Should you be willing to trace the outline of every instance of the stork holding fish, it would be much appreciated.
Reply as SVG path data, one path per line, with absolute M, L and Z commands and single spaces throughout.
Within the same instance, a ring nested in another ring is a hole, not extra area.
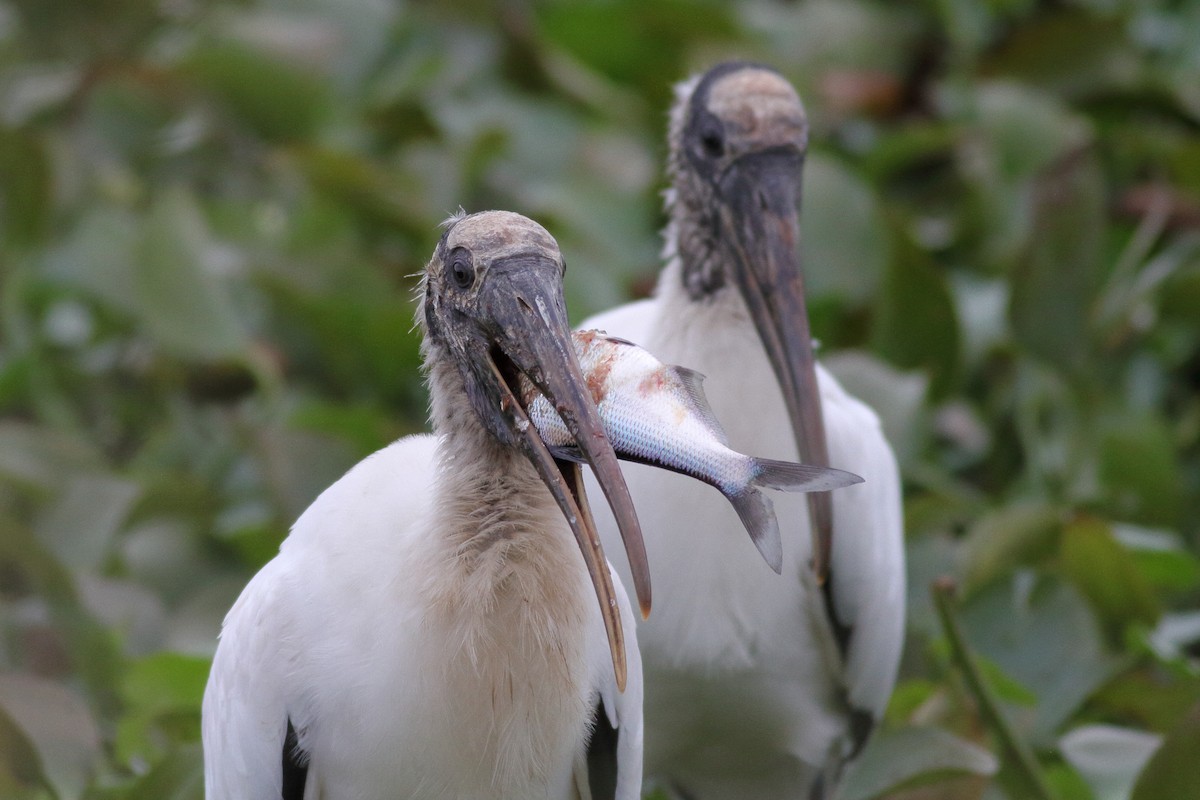
M 641 673 L 633 632 L 632 608 L 605 559 L 582 497 L 577 464 L 554 459 L 528 417 L 519 386 L 526 379 L 554 405 L 620 522 L 639 603 L 648 612 L 649 584 L 640 531 L 624 482 L 571 344 L 561 287 L 563 264 L 555 239 L 533 221 L 508 212 L 488 212 L 452 220 L 426 270 L 423 307 L 424 353 L 434 434 L 405 438 L 364 460 L 318 497 L 297 522 L 277 556 L 253 578 L 226 619 L 202 706 L 206 788 L 208 800 L 363 800 L 405 798 L 545 798 L 549 800 L 639 797 L 642 773 Z
M 738 534 L 739 515 L 696 483 L 637 464 L 623 468 L 643 523 L 651 563 L 671 565 L 656 576 L 656 614 L 637 631 L 645 675 L 646 772 L 684 798 L 711 800 L 832 797 L 847 763 L 857 755 L 884 711 L 894 684 L 903 639 L 905 586 L 900 480 L 895 460 L 875 414 L 814 361 L 798 253 L 800 188 L 808 131 L 804 108 L 791 84 L 771 68 L 745 63 L 725 63 L 679 85 L 671 114 L 666 262 L 653 299 L 627 304 L 587 320 L 581 325 L 630 339 L 667 362 L 686 365 L 708 375 L 707 395 L 735 450 L 821 466 L 834 465 L 860 474 L 866 482 L 832 494 L 782 495 L 775 504 L 782 530 L 782 577 L 772 576 Z M 618 541 L 615 519 L 600 512 L 596 520 L 606 545 Z

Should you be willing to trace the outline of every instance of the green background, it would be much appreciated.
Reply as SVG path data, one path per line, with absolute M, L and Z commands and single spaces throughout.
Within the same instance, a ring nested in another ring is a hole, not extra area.
M 0 797 L 200 798 L 198 707 L 220 618 L 313 496 L 369 451 L 425 426 L 412 293 L 443 218 L 456 209 L 510 208 L 541 220 L 563 245 L 572 320 L 650 290 L 657 270 L 666 112 L 674 82 L 727 57 L 766 61 L 790 77 L 806 102 L 812 131 L 803 220 L 811 310 L 825 363 L 881 413 L 904 472 L 910 587 L 908 640 L 899 684 L 882 731 L 846 787 L 845 798 L 1200 798 L 1200 90 L 1200 2 L 970 0 L 692 3 L 679 0 L 520 2 L 0 0 Z M 958 586 L 936 609 L 930 586 L 941 575 Z

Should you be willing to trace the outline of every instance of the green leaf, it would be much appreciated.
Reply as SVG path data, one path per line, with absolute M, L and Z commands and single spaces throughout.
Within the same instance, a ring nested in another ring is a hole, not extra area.
M 1026 250 L 1011 272 L 1012 291 L 1009 312 L 1015 337 L 1030 352 L 1075 376 L 1082 370 L 1092 350 L 1089 335 L 1091 304 L 1098 288 L 1102 262 L 1101 244 L 1105 233 L 1103 177 L 1094 153 L 1077 152 L 1041 175 L 1035 183 L 1032 204 L 1033 231 Z
M 95 203 L 83 212 L 78 222 L 60 237 L 59 244 L 44 253 L 44 274 L 65 285 L 82 288 L 114 308 L 134 315 L 138 310 L 135 259 L 141 227 L 137 217 L 125 209 L 102 203 Z
M 381 170 L 378 165 L 355 154 L 323 147 L 305 146 L 292 148 L 291 154 L 315 187 L 330 197 L 338 206 L 355 210 L 362 216 L 375 219 L 388 226 L 411 226 L 413 221 L 424 217 L 422 187 L 412 178 L 394 169 Z
M 165 606 L 160 596 L 144 586 L 131 580 L 108 578 L 85 573 L 77 576 L 80 599 L 87 612 L 119 638 L 125 656 L 144 656 L 160 647 L 164 637 L 167 623 Z
M 66 566 L 77 569 L 98 569 L 109 554 L 115 537 L 121 528 L 140 493 L 140 488 L 135 483 L 109 475 L 80 475 L 69 479 L 54 501 L 38 519 L 35 530 L 40 540 Z
M 997 81 L 980 85 L 970 100 L 975 122 L 988 145 L 987 163 L 996 178 L 1010 186 L 1038 176 L 1090 140 L 1092 131 L 1084 118 L 1072 112 L 1067 105 L 1050 95 L 1019 84 Z
M 1159 731 L 1169 730 L 1179 724 L 1189 708 L 1200 702 L 1200 677 L 1189 675 L 1172 677 L 1157 667 L 1148 666 L 1121 674 L 1103 686 L 1089 702 L 1108 718 L 1128 720 L 1142 728 Z
M 583 62 L 608 76 L 627 83 L 650 82 L 650 76 L 670 76 L 671 80 L 684 78 L 681 62 L 688 41 L 728 38 L 735 32 L 732 17 L 733 11 L 728 5 L 707 0 L 698 3 L 669 0 L 647 3 L 636 0 L 611 0 L 607 2 L 556 3 L 536 5 L 540 31 L 545 38 L 564 48 Z M 665 103 L 667 86 L 659 79 L 657 87 L 661 101 Z
M 1157 415 L 1130 413 L 1124 417 L 1108 423 L 1100 439 L 1099 478 L 1104 489 L 1103 506 L 1115 517 L 1146 525 L 1171 527 L 1179 524 L 1184 502 L 1184 492 L 1175 445 L 1166 422 Z
M 929 700 L 937 695 L 940 685 L 931 680 L 919 678 L 898 681 L 890 698 L 885 715 L 885 720 L 900 723 L 911 718 L 914 713 Z
M 49 428 L 11 420 L 0 421 L 0 476 L 7 481 L 37 487 L 44 490 L 59 488 L 81 470 L 94 470 L 103 463 L 98 450 L 82 438 Z
M 1032 691 L 1006 673 L 1002 668 L 989 658 L 976 654 L 975 657 L 980 673 L 995 693 L 998 699 L 1012 704 L 1030 707 L 1037 705 L 1038 698 Z
M 1070 96 L 1093 92 L 1125 82 L 1130 59 L 1135 58 L 1126 39 L 1128 26 L 1120 14 L 1100 15 L 1076 8 L 1060 7 L 1028 20 L 1010 33 L 984 63 L 987 73 L 1005 75 Z
M 1200 797 L 1200 771 L 1197 767 L 1197 755 L 1200 751 L 1200 705 L 1196 705 L 1178 725 L 1171 731 L 1147 764 L 1135 784 L 1131 800 L 1164 800 L 1168 798 L 1189 798 Z
M 937 728 L 927 727 L 907 727 L 892 731 L 882 731 L 872 738 L 859 758 L 850 765 L 838 795 L 843 800 L 870 800 L 902 787 L 912 786 L 954 774 L 994 775 L 998 766 L 995 756 L 980 746 Z
M 104 713 L 110 713 L 117 707 L 116 678 L 120 665 L 119 654 L 111 634 L 82 607 L 76 593 L 74 575 L 44 548 L 36 536 L 20 521 L 0 514 L 0 562 L 6 574 L 44 601 L 50 612 L 50 619 L 60 634 L 69 654 L 74 674 L 87 689 L 91 702 Z
M 1036 707 L 1012 709 L 1013 723 L 1035 742 L 1048 742 L 1052 734 L 1084 700 L 1116 671 L 1118 663 L 1104 651 L 1103 641 L 1090 608 L 1070 585 L 1051 579 L 1033 580 L 1032 576 L 1019 574 L 1009 581 L 994 583 L 965 602 L 962 613 L 963 625 L 972 648 L 995 663 L 1006 674 L 1038 697 Z
M 1162 612 L 1152 590 L 1136 568 L 1128 553 L 1116 540 L 1111 529 L 1103 520 L 1083 516 L 1067 524 L 1062 533 L 1060 554 L 1065 574 L 1086 597 L 1108 629 L 1113 641 L 1118 641 L 1126 625 L 1136 622 L 1153 625 Z
M 180 65 L 180 71 L 221 98 L 236 118 L 267 140 L 282 142 L 304 141 L 311 137 L 319 124 L 329 113 L 329 100 L 325 84 L 296 66 L 240 42 L 226 40 L 204 42 L 196 47 Z
M 992 688 L 979 669 L 979 656 L 966 642 L 963 626 L 955 607 L 956 586 L 951 578 L 943 577 L 936 580 L 930 585 L 931 595 L 938 614 L 951 660 L 961 672 L 980 719 L 997 741 L 999 752 L 999 768 L 997 774 L 997 783 L 1013 795 L 1041 800 L 1054 800 L 1046 783 L 1044 771 L 1034 755 L 1029 742 L 1017 734 L 1013 724 L 1001 706 Z
M 872 332 L 872 348 L 892 363 L 907 370 L 922 369 L 930 376 L 930 396 L 935 399 L 944 397 L 953 386 L 960 368 L 959 326 L 953 299 L 944 274 L 925 253 L 899 232 L 893 238 L 899 242 L 887 264 L 882 284 L 878 292 Z
M 335 436 L 352 444 L 358 457 L 365 457 L 404 435 L 418 432 L 421 428 L 406 429 L 398 428 L 393 417 L 381 407 L 324 402 L 312 398 L 296 408 L 288 420 L 291 426 L 300 429 Z
M 182 356 L 205 358 L 231 357 L 241 354 L 247 345 L 248 338 L 227 288 L 211 263 L 222 255 L 209 237 L 203 217 L 193 196 L 186 190 L 174 189 L 157 199 L 145 224 L 144 234 L 136 260 L 135 288 L 139 311 L 150 332 L 165 347 Z
M 1096 800 L 1091 788 L 1079 772 L 1068 763 L 1062 761 L 1052 762 L 1045 767 L 1045 779 L 1054 800 Z
M 13 800 L 50 800 L 53 788 L 45 775 L 40 755 L 26 734 L 0 703 L 0 795 Z
M 123 679 L 122 693 L 128 706 L 133 709 L 158 711 L 173 709 L 199 710 L 208 676 L 210 664 L 208 659 L 167 652 L 162 652 L 131 664 Z
M 120 800 L 204 800 L 204 771 L 202 751 L 199 744 L 180 746 L 155 764 L 151 770 L 126 791 L 121 793 Z
M 52 208 L 52 176 L 48 160 L 41 142 L 26 133 L 0 127 L 0 235 L 11 246 L 30 245 L 42 237 L 48 225 Z
M 865 305 L 878 293 L 891 256 L 886 226 L 873 190 L 838 160 L 814 151 L 806 160 L 804 178 L 805 200 L 801 217 L 801 256 L 806 282 L 806 292 L 811 298 L 835 297 L 852 304 Z
M 1061 513 L 1056 507 L 1035 503 L 1023 503 L 995 510 L 979 518 L 972 526 L 963 542 L 964 594 L 968 595 L 1000 576 L 1008 574 L 1018 565 L 1035 563 L 1055 551 L 1061 524 Z
M 210 667 L 209 659 L 167 652 L 163 652 L 138 661 L 132 665 L 122 681 L 122 693 L 128 711 L 119 723 L 117 734 L 117 754 L 123 761 L 150 760 L 162 749 L 162 743 L 194 740 L 198 734 L 202 699 Z
M 1160 589 L 1185 592 L 1200 588 L 1200 560 L 1188 553 L 1180 550 L 1135 550 L 1130 554 L 1138 570 L 1153 587 Z
M 36 751 L 49 782 L 63 799 L 80 796 L 94 773 L 101 755 L 100 734 L 94 718 L 84 701 L 65 686 L 33 675 L 11 673 L 0 675 L 0 706 L 25 733 Z

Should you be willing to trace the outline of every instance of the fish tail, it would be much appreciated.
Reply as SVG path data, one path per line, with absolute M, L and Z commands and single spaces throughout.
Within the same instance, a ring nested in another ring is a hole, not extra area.
M 782 491 L 797 492 L 828 491 L 864 482 L 863 478 L 852 473 L 836 469 L 776 460 L 755 458 L 755 476 L 752 480 L 752 484 Z
M 748 486 L 736 494 L 726 494 L 755 545 L 766 562 L 777 574 L 781 573 L 782 561 L 782 548 L 779 527 L 772 503 L 762 492 L 752 486 Z

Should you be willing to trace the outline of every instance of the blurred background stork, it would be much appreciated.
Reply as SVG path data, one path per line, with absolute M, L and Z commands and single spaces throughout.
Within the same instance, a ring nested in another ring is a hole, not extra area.
M 638 342 L 667 362 L 687 365 L 707 375 L 707 393 L 735 448 L 856 471 L 865 483 L 834 493 L 774 498 L 784 545 L 784 573 L 775 581 L 740 535 L 741 524 L 730 511 L 683 482 L 633 466 L 625 468 L 635 500 L 650 529 L 648 548 L 661 564 L 658 613 L 638 629 L 646 668 L 647 774 L 693 798 L 834 797 L 847 762 L 860 753 L 890 699 L 904 636 L 904 537 L 898 467 L 875 415 L 814 361 L 804 294 L 799 233 L 802 169 L 808 146 L 808 121 L 792 85 L 768 66 L 726 61 L 678 85 L 670 125 L 667 262 L 653 297 L 606 311 L 581 323 Z M 613 516 L 598 512 L 598 524 L 610 548 L 621 540 Z

